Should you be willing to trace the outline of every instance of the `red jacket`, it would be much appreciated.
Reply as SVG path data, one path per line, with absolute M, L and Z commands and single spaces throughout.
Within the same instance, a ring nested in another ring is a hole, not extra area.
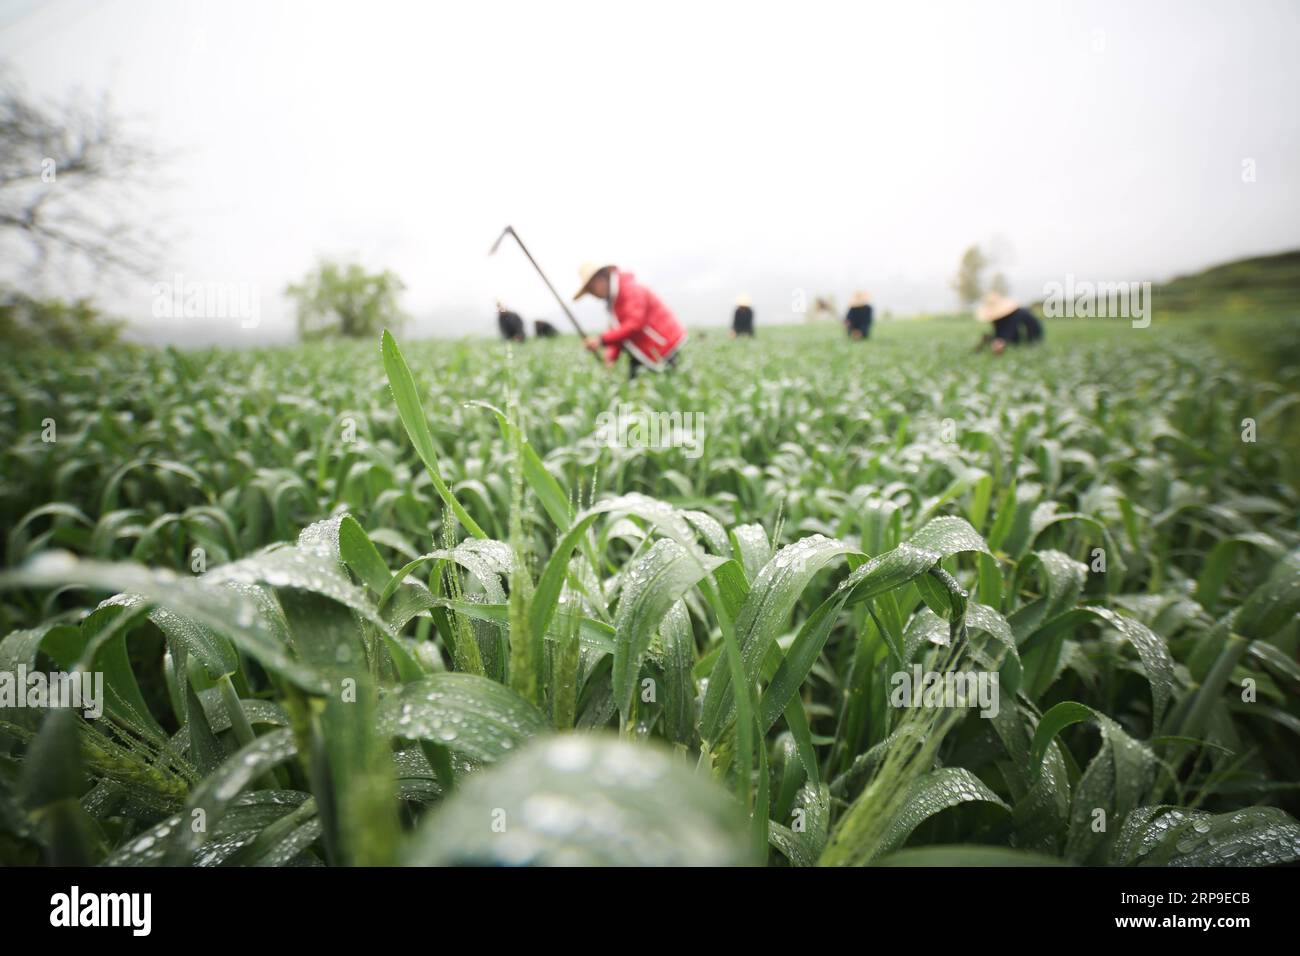
M 620 349 L 625 348 L 641 362 L 653 368 L 659 368 L 685 341 L 687 334 L 668 309 L 654 293 L 638 283 L 630 272 L 616 270 L 617 294 L 610 310 L 617 325 L 601 335 L 601 342 L 607 346 L 607 356 L 611 361 L 617 358 Z

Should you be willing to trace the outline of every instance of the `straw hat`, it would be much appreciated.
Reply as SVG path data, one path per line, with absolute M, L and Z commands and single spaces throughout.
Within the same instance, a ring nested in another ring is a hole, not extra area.
M 856 290 L 852 296 L 849 303 L 850 307 L 857 307 L 864 306 L 870 303 L 870 297 L 868 293 L 862 290 Z
M 737 296 L 735 303 L 737 307 L 752 307 L 752 299 L 750 295 L 746 294 L 741 294 Z
M 597 274 L 606 269 L 614 268 L 613 264 L 598 265 L 595 263 L 588 261 L 581 264 L 579 269 L 580 283 L 580 287 L 573 297 L 574 301 L 580 298 L 587 292 L 591 281 Z
M 990 291 L 984 295 L 976 310 L 975 316 L 978 321 L 985 322 L 993 322 L 1010 314 L 1020 308 L 1019 303 L 1007 296 L 994 291 Z

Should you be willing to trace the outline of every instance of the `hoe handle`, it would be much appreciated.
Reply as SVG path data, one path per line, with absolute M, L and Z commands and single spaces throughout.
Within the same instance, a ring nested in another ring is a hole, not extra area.
M 512 236 L 553 295 L 559 305 L 579 336 L 586 338 L 585 333 L 572 313 L 567 304 L 547 277 L 522 240 L 510 225 L 504 230 Z

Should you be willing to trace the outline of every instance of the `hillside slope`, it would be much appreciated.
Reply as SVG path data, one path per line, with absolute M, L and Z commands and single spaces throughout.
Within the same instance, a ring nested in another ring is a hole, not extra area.
M 1262 308 L 1300 307 L 1300 249 L 1287 252 L 1232 261 L 1209 268 L 1198 273 L 1177 277 L 1157 287 L 1154 291 L 1157 308 L 1163 311 L 1186 312 L 1210 309 L 1232 312 L 1256 311 Z

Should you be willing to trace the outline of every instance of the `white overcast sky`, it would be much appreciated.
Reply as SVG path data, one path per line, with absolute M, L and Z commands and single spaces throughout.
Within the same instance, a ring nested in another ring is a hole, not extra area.
M 151 329 L 149 279 L 101 296 L 129 315 L 152 341 L 282 341 L 293 325 L 280 291 L 322 255 L 351 257 L 401 274 L 418 333 L 461 335 L 488 330 L 497 296 L 532 317 L 563 318 L 517 249 L 488 260 L 486 250 L 505 223 L 513 223 L 561 290 L 570 291 L 582 259 L 608 259 L 634 270 L 692 326 L 724 322 L 737 292 L 753 293 L 759 322 L 789 320 L 796 289 L 846 300 L 855 287 L 870 289 L 879 309 L 906 312 L 954 307 L 947 282 L 964 247 L 979 240 L 1001 246 L 1014 293 L 1030 299 L 1051 279 L 1159 279 L 1237 256 L 1300 247 L 1300 2 L 889 2 L 883 3 L 544 2 L 362 3 L 166 0 L 0 0 L 0 58 L 10 76 L 40 98 L 107 92 L 144 138 L 175 155 L 156 203 L 177 240 L 156 278 L 257 283 L 264 313 L 258 330 L 180 320 Z M 597 327 L 599 312 L 588 300 L 578 314 Z M 1255 160 L 1256 182 L 1242 182 L 1244 159 Z

